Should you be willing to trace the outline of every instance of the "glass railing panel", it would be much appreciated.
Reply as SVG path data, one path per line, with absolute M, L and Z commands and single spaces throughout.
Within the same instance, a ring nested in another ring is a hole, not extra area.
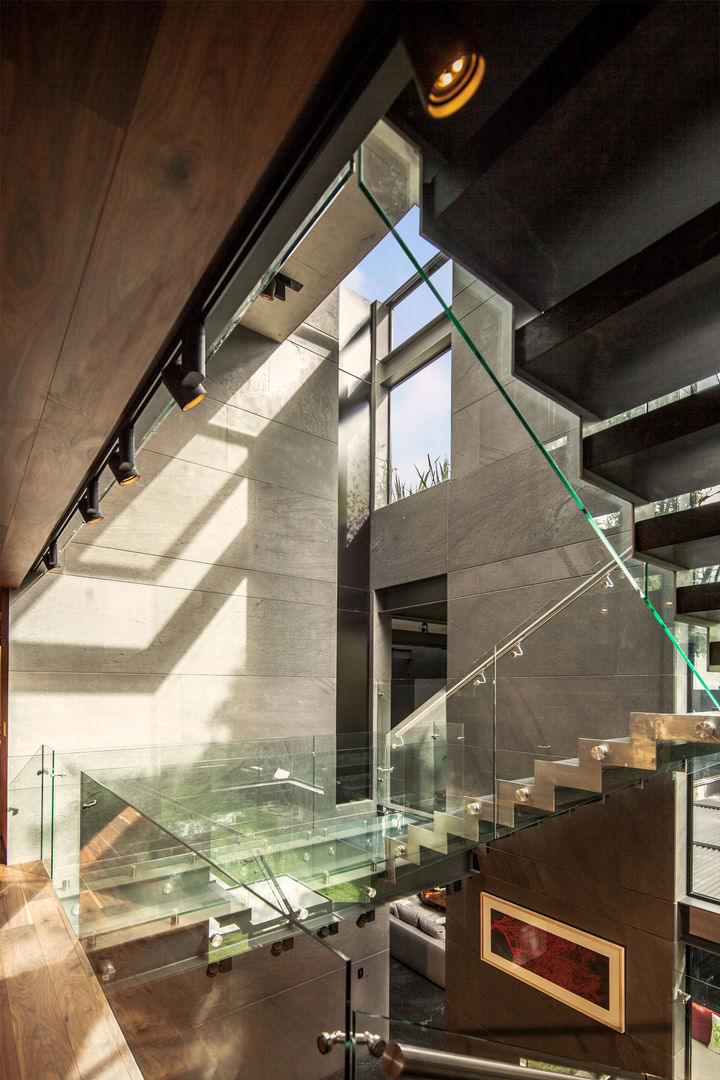
M 633 577 L 622 554 L 629 538 L 628 505 L 580 480 L 578 425 L 571 415 L 513 379 L 509 372 L 513 326 L 510 304 L 460 270 L 455 283 L 452 307 L 442 303 L 452 329 L 454 438 L 452 476 L 463 483 L 453 489 L 466 505 L 476 503 L 477 528 L 472 509 L 462 524 L 464 537 L 448 538 L 452 564 L 472 566 L 470 544 L 482 548 L 486 566 L 493 561 L 492 540 L 503 542 L 496 558 L 503 561 L 551 552 L 575 557 L 577 570 L 588 573 L 609 557 L 629 580 Z M 390 177 L 378 157 L 364 158 L 360 153 L 360 187 L 397 242 L 399 261 L 405 260 L 429 283 L 422 268 L 426 242 L 421 236 L 400 235 L 395 228 L 397 214 L 393 208 L 403 202 L 392 184 L 408 184 L 408 178 Z M 668 629 L 670 638 L 684 664 L 689 661 Z M 648 597 L 644 598 L 654 618 L 662 620 Z M 515 532 L 503 528 L 503 518 L 516 524 Z M 527 529 L 532 526 L 532 543 L 528 543 Z M 541 580 L 536 571 L 533 581 Z
M 448 497 L 447 691 L 429 708 L 392 725 L 389 755 L 403 755 L 403 795 L 427 812 L 434 803 L 430 781 L 423 777 L 421 800 L 408 770 L 416 745 L 426 748 L 437 716 L 464 726 L 464 746 L 459 754 L 445 735 L 445 766 L 455 807 L 473 798 L 501 832 L 581 801 L 593 799 L 696 752 L 696 729 L 638 736 L 631 748 L 613 742 L 609 759 L 596 767 L 579 760 L 579 741 L 629 740 L 632 713 L 681 714 L 697 707 L 702 686 L 704 709 L 719 710 L 716 694 L 673 634 L 673 575 L 633 560 L 631 504 L 581 479 L 579 419 L 513 377 L 511 368 L 513 319 L 511 304 L 455 265 L 453 304 L 443 303 L 452 343 L 452 466 Z M 377 157 L 365 161 L 360 153 L 360 187 L 397 243 L 397 263 L 408 262 L 432 292 L 432 283 L 423 269 L 428 257 L 424 238 L 394 229 L 401 199 Z M 693 688 L 689 707 L 674 691 L 686 671 Z M 536 773 L 547 779 L 534 790 Z
M 639 781 L 686 755 L 683 747 L 674 758 L 674 742 L 658 742 L 633 725 L 631 713 L 672 714 L 674 710 L 673 651 L 669 640 L 638 600 L 637 587 L 624 576 L 613 572 L 586 588 L 572 603 L 519 640 L 498 660 L 495 690 L 495 791 L 502 808 L 505 828 L 526 824 Z M 631 567 L 659 608 L 668 594 L 661 576 L 646 578 L 645 566 Z
M 91 961 L 103 980 L 103 987 L 140 1069 L 156 1071 L 158 1059 L 174 1077 L 202 1075 L 211 1059 L 213 1070 L 228 1076 L 269 1076 L 286 1074 L 345 1078 L 349 1074 L 349 1001 L 355 972 L 341 948 L 332 948 L 323 937 L 336 922 L 309 931 L 304 923 L 287 919 L 272 933 L 267 926 L 273 916 L 273 905 L 260 903 L 259 895 L 236 889 L 236 898 L 250 900 L 246 911 L 236 907 L 229 914 L 212 916 L 203 923 L 187 922 L 148 939 L 112 945 L 86 944 Z M 337 1042 L 330 1057 L 319 1059 L 320 1015 Z M 365 962 L 367 980 L 377 982 L 377 973 Z
M 49 819 L 50 786 L 49 778 L 45 772 L 43 747 L 34 754 L 22 757 L 12 756 L 8 759 L 8 862 L 15 863 L 45 859 L 49 853 Z
M 712 1080 L 717 1074 L 720 1051 L 720 959 L 712 954 L 689 947 L 687 959 L 688 970 L 677 974 L 678 996 L 676 1005 L 685 1005 L 687 1029 L 688 1067 L 688 1080 Z
M 273 869 L 260 850 L 249 850 L 242 837 L 197 815 L 177 818 L 172 802 L 159 796 L 153 801 L 143 789 L 141 801 L 152 817 L 137 808 L 141 800 L 121 798 L 85 775 L 82 781 L 83 805 L 78 869 L 79 893 L 65 901 L 69 916 L 99 974 L 110 964 L 116 990 L 205 968 L 210 976 L 218 972 L 214 968 L 261 946 L 281 944 L 286 951 L 292 938 L 303 932 L 327 931 L 337 923 L 330 898 L 315 891 L 309 882 L 292 874 L 293 867 Z

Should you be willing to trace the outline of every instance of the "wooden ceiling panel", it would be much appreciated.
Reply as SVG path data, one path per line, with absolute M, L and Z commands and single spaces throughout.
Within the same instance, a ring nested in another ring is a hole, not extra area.
M 4 0 L 2 17 L 2 55 L 56 93 L 60 93 L 93 110 L 117 126 L 127 127 L 137 95 L 140 81 L 164 4 L 150 0 L 132 0 L 131 15 L 125 2 L 101 0 L 19 0 Z
M 43 370 L 54 369 L 43 414 L 31 447 L 0 559 L 0 581 L 12 587 L 20 583 L 105 441 L 282 142 L 302 115 L 309 98 L 364 6 L 362 2 L 172 3 L 164 8 L 109 187 L 79 288 L 65 280 L 68 260 L 77 274 L 79 261 L 68 238 L 58 234 L 52 219 L 42 223 L 41 242 L 59 254 L 52 272 L 60 295 L 53 301 L 73 308 L 58 355 L 57 340 L 26 348 L 42 355 Z M 37 150 L 30 149 L 29 165 L 44 154 L 50 125 L 67 140 L 67 117 L 57 123 L 54 111 L 46 120 Z M 95 151 L 72 144 L 72 161 L 82 183 Z M 38 299 L 27 299 L 18 326 L 33 325 L 43 308 Z M 67 184 L 67 170 L 52 179 L 45 197 L 50 204 Z M 88 208 L 105 188 L 97 175 L 89 181 Z M 15 369 L 18 344 L 5 352 L 9 372 Z M 22 463 L 22 451 L 9 469 L 15 480 Z M 23 93 L 22 109 L 31 109 L 32 90 Z M 119 5 L 131 19 L 134 5 Z
M 2 396 L 0 400 L 0 522 L 8 524 L 42 413 L 122 141 L 122 130 L 40 82 L 35 82 L 32 74 L 6 61 L 3 65 L 3 99 L 7 117 L 1 208 L 3 238 L 1 287 L 4 299 L 2 329 Z

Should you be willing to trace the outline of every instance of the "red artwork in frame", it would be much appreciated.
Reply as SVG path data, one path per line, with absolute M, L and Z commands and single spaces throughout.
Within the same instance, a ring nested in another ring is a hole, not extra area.
M 481 893 L 481 951 L 482 959 L 544 993 L 620 1032 L 624 1031 L 624 949 L 620 946 L 546 917 L 487 893 Z

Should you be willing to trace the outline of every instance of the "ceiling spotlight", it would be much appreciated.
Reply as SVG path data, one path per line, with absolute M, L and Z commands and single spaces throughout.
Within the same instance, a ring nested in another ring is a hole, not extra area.
M 58 549 L 57 540 L 52 540 L 43 556 L 43 561 L 48 571 L 52 572 L 56 572 L 60 570 L 61 566 L 58 560 Z
M 443 119 L 459 111 L 474 95 L 484 78 L 486 67 L 485 60 L 449 14 L 447 4 L 424 4 L 409 19 L 402 36 L 410 62 L 416 86 L 425 110 L 433 119 Z
M 111 456 L 108 463 L 111 470 L 119 486 L 126 486 L 138 480 L 140 475 L 135 465 L 134 425 L 129 425 L 120 432 L 118 446 Z
M 485 59 L 476 53 L 468 53 L 458 57 L 436 77 L 428 94 L 427 112 L 434 118 L 443 118 L 457 112 L 472 97 L 482 81 L 485 73 Z
M 267 284 L 261 293 L 261 297 L 268 300 L 273 300 L 286 301 L 286 288 L 298 292 L 303 288 L 302 284 L 282 273 L 277 273 Z
M 205 339 L 204 324 L 198 320 L 190 320 L 183 329 L 181 355 L 179 359 L 171 361 L 163 371 L 162 378 L 167 388 L 182 411 L 188 411 L 205 398 L 206 392 L 201 380 L 205 377 Z
M 99 508 L 99 483 L 97 477 L 88 484 L 86 495 L 80 500 L 79 507 L 80 512 L 83 517 L 86 524 L 100 523 L 104 518 Z

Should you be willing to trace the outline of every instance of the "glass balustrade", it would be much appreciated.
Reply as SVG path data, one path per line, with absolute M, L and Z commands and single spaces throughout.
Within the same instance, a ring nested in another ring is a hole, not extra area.
M 12 852 L 13 862 L 25 862 L 44 858 L 50 849 L 50 826 L 52 813 L 50 776 L 51 766 L 51 755 L 42 748 L 28 757 L 10 757 L 8 761 L 8 849 Z
M 632 508 L 627 501 L 582 479 L 579 418 L 512 377 L 513 311 L 507 301 L 455 263 L 452 304 L 433 288 L 427 241 L 395 226 L 412 196 L 405 177 L 390 173 L 382 156 L 368 146 L 360 152 L 359 186 L 397 243 L 394 258 L 422 280 L 444 312 L 452 351 L 452 467 L 446 504 L 447 531 L 446 686 L 417 701 L 420 679 L 404 679 L 398 663 L 377 688 L 378 733 L 384 781 L 392 804 L 433 816 L 435 822 L 408 829 L 408 857 L 458 835 L 483 841 L 626 786 L 666 768 L 705 756 L 719 747 L 714 681 L 683 645 L 685 629 L 674 624 L 674 574 L 632 558 Z M 376 380 L 393 382 L 393 351 L 380 361 Z M 391 505 L 383 514 L 410 512 Z M 422 604 L 412 614 L 422 620 Z
M 718 957 L 694 948 L 688 948 L 688 969 L 677 974 L 677 1007 L 685 1010 L 688 1035 L 688 1066 L 687 1075 L 690 1080 L 711 1080 L 716 1076 L 720 1057 L 720 962 Z

